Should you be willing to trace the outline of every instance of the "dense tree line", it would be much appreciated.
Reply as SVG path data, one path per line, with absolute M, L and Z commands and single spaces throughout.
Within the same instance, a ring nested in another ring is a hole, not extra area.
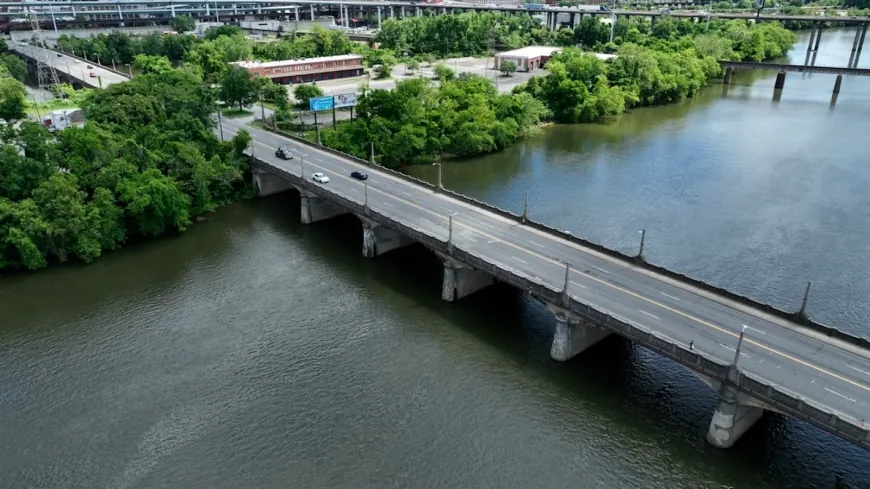
M 496 151 L 516 141 L 518 137 L 536 126 L 548 113 L 542 103 L 527 94 L 498 94 L 492 81 L 478 76 L 463 74 L 454 80 L 443 82 L 435 88 L 429 80 L 417 78 L 399 82 L 394 90 L 375 90 L 362 94 L 357 107 L 358 118 L 351 122 L 341 124 L 331 131 L 323 131 L 323 144 L 366 159 L 373 143 L 378 163 L 391 167 L 403 164 L 426 163 L 444 156 L 467 156 Z
M 237 141 L 222 143 L 214 137 L 212 115 L 215 109 L 214 95 L 196 74 L 183 69 L 159 74 L 147 74 L 93 93 L 85 104 L 88 124 L 81 128 L 68 128 L 53 135 L 37 123 L 25 122 L 16 127 L 6 124 L 0 133 L 3 144 L 0 148 L 0 268 L 41 268 L 52 262 L 64 262 L 74 257 L 87 263 L 130 239 L 185 229 L 194 217 L 235 199 L 248 190 L 243 178 L 247 162 L 240 153 L 247 144 L 244 132 Z

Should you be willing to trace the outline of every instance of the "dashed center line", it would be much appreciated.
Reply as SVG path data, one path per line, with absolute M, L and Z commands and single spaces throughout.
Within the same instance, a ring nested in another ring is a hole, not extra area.
M 680 299 L 671 295 L 661 292 L 659 293 L 665 297 L 666 297 L 679 302 L 681 301 Z
M 591 265 L 591 267 L 606 274 L 611 274 L 608 271 L 601 268 L 597 267 L 593 265 Z
M 839 393 L 828 388 L 825 388 L 825 390 L 833 394 L 843 398 L 852 402 L 856 402 L 856 400 Z
M 382 203 L 386 206 L 390 207 L 394 207 L 394 205 L 388 202 L 386 202 Z
M 662 319 L 657 316 L 643 310 L 639 309 L 638 309 L 640 312 L 655 319 L 659 320 Z
M 514 256 L 512 256 L 513 259 L 525 264 L 527 264 L 527 262 L 526 261 L 521 259 Z
M 578 283 L 574 281 L 570 281 L 570 284 L 572 284 L 581 288 L 586 289 L 588 288 L 585 285 Z

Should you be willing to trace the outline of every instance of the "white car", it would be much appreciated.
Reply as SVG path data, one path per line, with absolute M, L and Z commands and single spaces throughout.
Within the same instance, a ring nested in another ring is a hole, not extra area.
M 312 175 L 312 179 L 317 182 L 322 183 L 328 183 L 330 180 L 328 176 L 323 173 L 317 172 Z

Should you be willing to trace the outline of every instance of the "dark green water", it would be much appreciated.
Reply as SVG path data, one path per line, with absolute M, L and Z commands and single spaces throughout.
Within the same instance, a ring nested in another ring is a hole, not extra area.
M 714 488 L 733 487 L 792 488 L 832 487 L 836 471 L 857 486 L 870 480 L 870 454 L 795 420 L 768 416 L 731 451 L 714 450 L 703 441 L 714 403 L 714 394 L 684 369 L 617 338 L 564 365 L 548 360 L 551 314 L 508 287 L 495 287 L 451 306 L 440 301 L 440 264 L 425 250 L 411 247 L 371 260 L 362 259 L 360 225 L 351 217 L 304 227 L 298 223 L 298 199 L 291 194 L 226 207 L 183 235 L 130 247 L 87 266 L 69 266 L 0 280 L 0 488 L 479 487 Z M 780 102 L 772 103 L 772 76 L 757 74 L 722 95 L 721 86 L 684 105 L 633 112 L 612 125 L 556 127 L 501 154 L 445 167 L 445 181 L 453 188 L 516 210 L 528 190 L 534 216 L 612 246 L 633 249 L 639 228 L 647 228 L 651 260 L 783 306 L 796 306 L 804 281 L 813 280 L 812 314 L 846 329 L 867 335 L 870 237 L 866 128 L 870 88 L 868 80 L 846 80 L 836 107 L 828 105 L 834 77 L 790 75 Z M 833 64 L 851 46 L 849 31 L 825 37 L 817 64 Z

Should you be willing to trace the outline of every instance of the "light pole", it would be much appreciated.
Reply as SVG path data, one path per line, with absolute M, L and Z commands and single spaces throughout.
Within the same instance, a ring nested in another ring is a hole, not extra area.
M 565 274 L 563 288 L 562 296 L 563 304 L 567 308 L 570 304 L 570 299 L 568 289 L 569 285 L 570 273 L 571 266 L 570 263 L 565 263 Z
M 744 338 L 746 330 L 749 326 L 743 325 L 741 332 L 739 336 L 734 358 L 733 365 L 736 367 L 738 363 L 741 348 Z
M 438 170 L 437 187 L 439 190 L 443 190 L 442 177 L 442 164 L 439 162 L 438 162 L 431 164 L 439 169 Z
M 366 215 L 368 215 L 369 209 L 368 205 L 367 190 L 367 180 L 363 180 L 364 186 L 364 210 Z
M 308 154 L 304 154 L 300 156 L 300 177 L 302 180 L 304 185 L 305 180 L 304 173 L 304 157 L 308 157 Z
M 645 229 L 641 229 L 643 230 L 638 231 L 641 235 L 641 239 L 640 243 L 639 252 L 637 256 L 637 258 L 642 259 L 643 259 L 643 255 L 645 240 Z
M 522 217 L 522 222 L 524 225 L 527 221 L 528 219 L 528 191 L 524 192 L 524 207 Z
M 452 232 L 453 228 L 453 216 L 458 213 L 454 213 L 448 216 L 448 240 L 447 245 L 449 254 L 453 254 Z

